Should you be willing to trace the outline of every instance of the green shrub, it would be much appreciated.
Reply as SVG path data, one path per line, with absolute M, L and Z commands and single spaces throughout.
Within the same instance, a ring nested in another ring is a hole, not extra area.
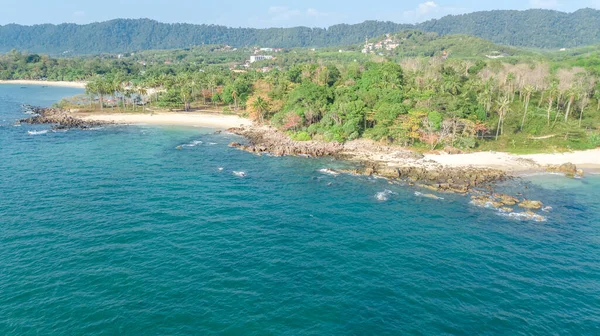
M 309 141 L 313 139 L 311 137 L 307 132 L 303 131 L 299 131 L 301 132 L 291 133 L 289 134 L 290 138 L 296 141 Z
M 600 133 L 593 133 L 589 135 L 588 140 L 589 144 L 594 147 L 600 147 Z

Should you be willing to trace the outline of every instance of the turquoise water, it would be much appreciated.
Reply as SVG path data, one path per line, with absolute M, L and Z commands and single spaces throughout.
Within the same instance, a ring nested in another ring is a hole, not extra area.
M 102 129 L 31 135 L 27 131 L 49 129 L 45 126 L 11 126 L 21 116 L 20 103 L 47 105 L 78 90 L 0 85 L 0 335 L 181 335 L 194 334 L 265 335 L 542 334 L 600 335 L 600 177 L 572 180 L 554 176 L 536 176 L 528 180 L 527 196 L 541 199 L 554 208 L 545 222 L 520 221 L 469 205 L 466 198 L 446 194 L 443 201 L 417 197 L 412 189 L 364 177 L 330 176 L 318 170 L 342 164 L 330 160 L 260 157 L 226 147 L 236 136 L 214 134 L 210 129 L 133 126 L 106 127 Z M 376 194 L 387 190 L 386 201 L 377 200 Z M 233 171 L 244 171 L 247 177 L 235 176 Z

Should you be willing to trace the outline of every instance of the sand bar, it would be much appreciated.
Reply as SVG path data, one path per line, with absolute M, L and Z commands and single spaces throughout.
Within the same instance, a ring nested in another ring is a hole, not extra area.
M 87 83 L 83 82 L 79 82 L 59 81 L 51 81 L 29 80 L 0 80 L 0 84 L 26 85 L 34 85 L 51 86 L 62 87 L 79 88 L 84 89 Z
M 76 117 L 86 120 L 107 121 L 122 124 L 142 124 L 165 125 L 194 126 L 199 127 L 227 128 L 251 125 L 253 121 L 234 115 L 225 115 L 204 113 L 188 112 L 156 112 L 152 114 L 146 113 L 106 113 L 80 114 Z
M 519 155 L 497 152 L 482 152 L 452 155 L 446 154 L 437 155 L 433 154 L 426 154 L 424 159 L 434 161 L 445 166 L 458 167 L 465 167 L 467 166 L 496 168 L 515 172 L 528 171 L 537 166 L 552 165 L 558 165 L 566 163 L 572 163 L 582 168 L 600 168 L 600 148 L 591 150 L 560 153 Z

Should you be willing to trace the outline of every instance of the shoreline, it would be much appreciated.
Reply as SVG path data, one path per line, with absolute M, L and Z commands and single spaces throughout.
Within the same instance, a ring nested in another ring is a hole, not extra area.
M 479 152 L 460 154 L 425 154 L 425 159 L 431 160 L 442 165 L 456 167 L 472 167 L 495 168 L 501 169 L 511 173 L 519 174 L 534 171 L 545 171 L 545 167 L 550 166 L 554 166 L 571 163 L 577 166 L 578 168 L 596 170 L 600 170 L 600 148 L 588 150 L 567 152 L 563 153 L 550 153 L 519 155 L 502 152 Z
M 53 81 L 31 80 L 0 80 L 0 84 L 23 85 L 51 86 L 56 87 L 61 87 L 76 88 L 85 89 L 86 82 L 81 82 L 59 81 Z
M 146 113 L 111 113 L 89 112 L 75 112 L 72 116 L 87 121 L 108 122 L 118 124 L 147 124 L 154 125 L 177 126 L 220 128 L 225 129 L 235 127 L 252 126 L 251 120 L 234 115 L 213 114 L 198 112 L 153 112 L 152 114 Z
M 351 161 L 362 163 L 368 173 L 374 171 L 388 171 L 385 175 L 390 175 L 389 171 L 396 171 L 408 168 L 413 170 L 434 171 L 450 170 L 463 171 L 499 171 L 509 176 L 518 176 L 534 172 L 554 172 L 563 173 L 570 176 L 579 176 L 583 174 L 582 169 L 591 170 L 595 172 L 600 171 L 600 148 L 562 153 L 518 155 L 502 152 L 480 152 L 456 154 L 440 153 L 421 154 L 403 147 L 391 145 L 384 145 L 368 139 L 362 139 L 350 141 L 343 144 L 314 141 L 293 141 L 286 135 L 269 126 L 252 126 L 244 128 L 236 128 L 229 131 L 249 139 L 249 145 L 233 144 L 233 146 L 249 152 L 260 154 L 265 153 L 271 153 L 277 156 L 293 155 L 306 156 L 332 156 Z

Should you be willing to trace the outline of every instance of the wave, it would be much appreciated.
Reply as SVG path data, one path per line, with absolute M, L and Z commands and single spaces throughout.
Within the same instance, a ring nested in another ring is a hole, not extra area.
M 543 222 L 547 221 L 547 218 L 538 214 L 534 213 L 525 213 L 509 212 L 505 212 L 501 211 L 500 210 L 499 215 L 519 220 L 529 220 L 537 222 Z
M 233 175 L 240 177 L 245 177 L 248 175 L 245 172 L 241 171 L 233 171 L 233 173 L 232 171 Z
M 334 176 L 339 175 L 339 173 L 331 169 L 325 168 L 319 170 L 320 173 Z
M 28 134 L 31 135 L 39 135 L 48 133 L 48 130 L 41 130 L 39 131 L 28 131 Z
M 394 192 L 386 189 L 385 191 L 379 192 L 375 194 L 375 198 L 379 201 L 385 201 L 389 200 L 390 196 L 395 195 L 397 195 L 398 194 Z
M 203 141 L 197 140 L 195 140 L 189 143 L 177 146 L 176 149 L 180 149 L 184 148 L 195 147 L 199 145 L 203 144 Z
M 531 211 L 523 212 L 512 212 L 513 209 L 508 207 L 504 208 L 497 208 L 491 201 L 483 204 L 479 204 L 475 202 L 471 201 L 470 204 L 483 208 L 492 209 L 496 210 L 499 215 L 510 218 L 524 221 L 529 220 L 537 222 L 543 222 L 547 221 L 547 218 Z M 547 207 L 543 209 L 544 212 L 548 212 L 553 208 Z
M 418 191 L 414 193 L 415 196 L 420 197 L 428 198 L 438 200 L 444 200 L 444 198 L 437 196 L 433 194 L 424 194 Z

